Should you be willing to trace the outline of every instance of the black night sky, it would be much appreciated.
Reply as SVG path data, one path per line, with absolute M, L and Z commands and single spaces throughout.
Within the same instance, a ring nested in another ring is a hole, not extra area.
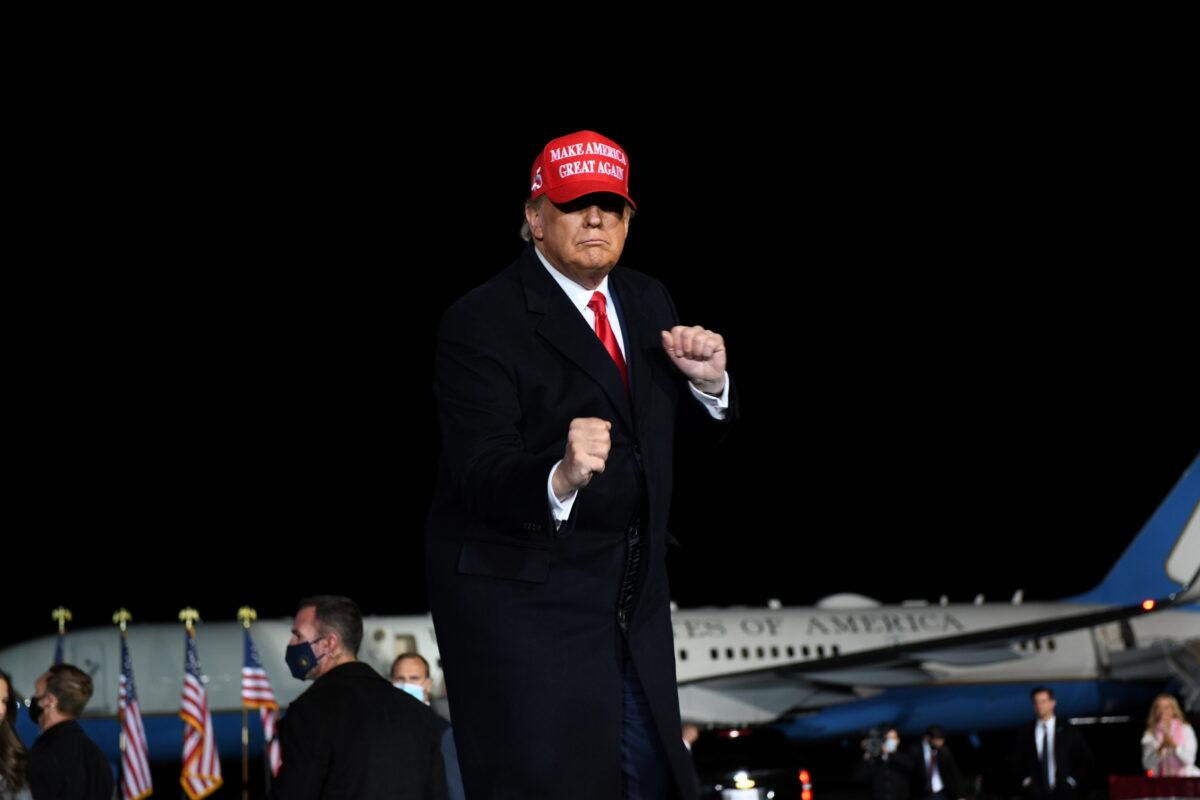
M 251 603 L 265 617 L 290 615 L 299 596 L 327 592 L 351 594 L 369 614 L 425 613 L 421 534 L 438 454 L 431 385 L 435 324 L 448 303 L 513 260 L 530 162 L 546 139 L 588 126 L 626 148 L 638 210 L 623 263 L 661 277 L 686 320 L 724 333 L 744 421 L 718 451 L 680 443 L 672 531 L 684 544 L 671 558 L 673 594 L 680 606 L 812 602 L 846 590 L 893 602 L 917 597 L 1059 598 L 1093 586 L 1199 451 L 1194 225 L 1173 189 L 1182 137 L 1176 118 L 1130 88 L 1079 89 L 1067 103 L 1049 89 L 1020 93 L 998 79 L 972 88 L 932 84 L 916 93 L 880 83 L 865 94 L 820 93 L 777 113 L 747 100 L 675 98 L 649 116 L 537 112 L 435 114 L 415 98 L 376 104 L 367 92 L 279 97 L 163 101 L 151 114 L 138 97 L 103 99 L 87 84 L 47 122 L 29 121 L 31 182 L 22 212 L 38 245 L 8 298 L 8 519 L 3 549 L 10 590 L 3 644 L 52 632 L 51 609 L 67 604 L 78 627 L 105 624 L 120 604 L 142 621 L 170 621 L 185 604 L 216 621 Z

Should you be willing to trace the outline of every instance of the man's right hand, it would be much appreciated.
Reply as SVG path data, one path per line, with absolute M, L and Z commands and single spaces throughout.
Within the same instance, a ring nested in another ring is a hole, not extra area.
M 552 486 L 556 496 L 562 501 L 571 493 L 586 486 L 594 474 L 603 472 L 611 447 L 611 422 L 600 418 L 576 418 L 571 421 L 564 456 L 552 477 Z

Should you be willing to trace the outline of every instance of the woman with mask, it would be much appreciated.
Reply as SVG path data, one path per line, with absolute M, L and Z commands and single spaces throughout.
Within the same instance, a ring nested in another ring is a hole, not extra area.
M 900 750 L 900 737 L 897 729 L 889 726 L 872 730 L 863 741 L 864 759 L 856 771 L 858 779 L 864 782 L 871 800 L 908 800 L 915 767 L 915 763 L 910 755 Z
M 26 750 L 15 731 L 17 700 L 10 677 L 7 673 L 0 671 L 0 800 L 30 800 L 31 795 L 27 785 L 25 772 L 27 760 Z
M 1187 723 L 1177 700 L 1171 694 L 1161 694 L 1155 700 L 1148 717 L 1145 732 L 1141 740 L 1143 768 L 1157 777 L 1200 776 L 1200 769 L 1196 768 L 1197 739 L 1194 729 Z

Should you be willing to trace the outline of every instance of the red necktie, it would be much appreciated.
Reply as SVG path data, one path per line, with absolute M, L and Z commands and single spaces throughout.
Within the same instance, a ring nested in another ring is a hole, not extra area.
M 628 378 L 626 364 L 615 336 L 609 323 L 606 313 L 606 303 L 605 296 L 597 290 L 588 303 L 588 307 L 592 309 L 595 315 L 595 330 L 598 337 L 619 369 L 625 388 L 628 393 Z

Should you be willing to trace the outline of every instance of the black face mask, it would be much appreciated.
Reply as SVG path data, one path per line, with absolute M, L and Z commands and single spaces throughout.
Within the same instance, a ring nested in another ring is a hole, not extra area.
M 29 715 L 34 724 L 38 724 L 43 712 L 43 710 L 38 702 L 40 698 L 36 697 L 30 698 L 29 709 Z

